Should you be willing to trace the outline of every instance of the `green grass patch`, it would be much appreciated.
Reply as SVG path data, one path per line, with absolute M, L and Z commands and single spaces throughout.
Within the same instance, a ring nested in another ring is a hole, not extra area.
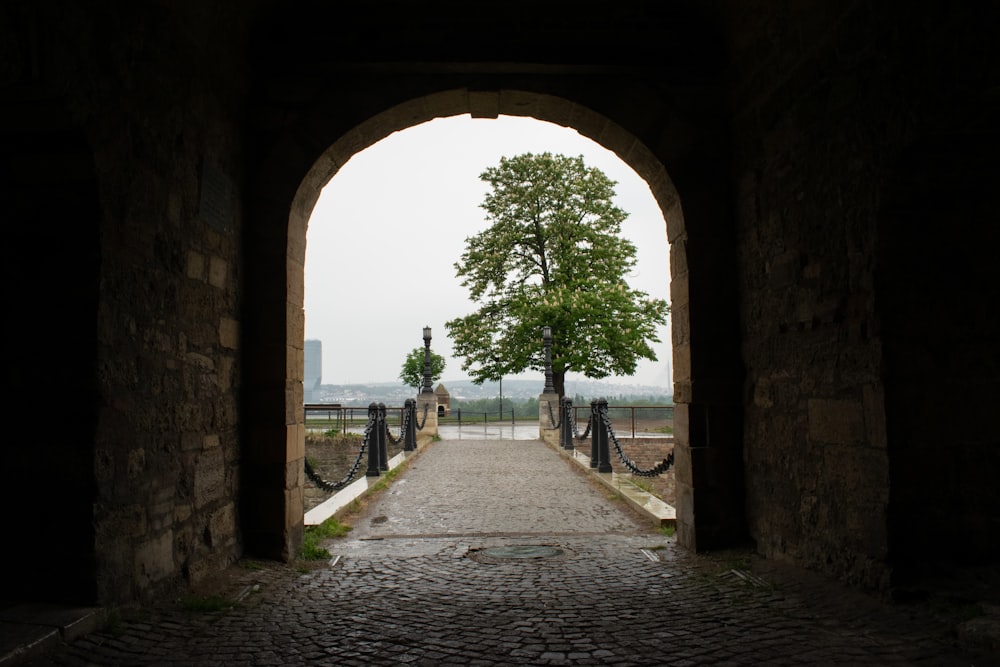
M 306 527 L 304 533 L 303 544 L 299 554 L 299 559 L 307 561 L 330 559 L 333 555 L 319 544 L 324 540 L 342 537 L 348 533 L 352 527 L 342 523 L 334 517 L 330 517 L 319 525 Z
M 378 481 L 370 487 L 368 493 L 375 493 L 384 489 L 387 488 L 394 478 L 400 473 L 403 466 L 397 466 L 397 467 L 381 475 Z
M 340 442 L 353 443 L 360 443 L 363 439 L 363 435 L 359 433 L 349 432 L 343 432 L 335 428 L 323 431 L 323 436 Z
M 307 535 L 304 540 L 299 555 L 300 559 L 306 561 L 314 561 L 331 559 L 332 555 L 328 550 L 320 546 L 318 542 L 318 538 L 312 537 Z
M 674 537 L 676 530 L 676 526 L 673 524 L 667 524 L 665 525 L 661 525 L 659 529 L 660 533 L 668 537 Z
M 651 482 L 644 478 L 637 477 L 633 477 L 630 481 L 638 488 L 643 491 L 647 493 L 653 493 L 653 487 Z
M 342 537 L 352 530 L 351 526 L 341 523 L 334 517 L 330 517 L 317 526 L 310 526 L 306 528 L 306 532 L 315 534 L 321 539 L 329 539 Z

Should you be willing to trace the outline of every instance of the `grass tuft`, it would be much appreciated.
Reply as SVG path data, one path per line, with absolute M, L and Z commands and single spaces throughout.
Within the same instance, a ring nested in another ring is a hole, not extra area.
M 299 554 L 299 559 L 310 561 L 330 559 L 333 555 L 327 550 L 319 545 L 322 540 L 343 537 L 353 528 L 340 522 L 334 517 L 330 517 L 319 525 L 306 527 L 304 533 L 303 544 Z

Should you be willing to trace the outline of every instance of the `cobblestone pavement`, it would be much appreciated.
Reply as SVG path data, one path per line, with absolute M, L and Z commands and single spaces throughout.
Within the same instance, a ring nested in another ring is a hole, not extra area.
M 959 649 L 951 620 L 921 606 L 890 606 L 803 572 L 760 561 L 740 550 L 701 556 L 686 552 L 540 441 L 462 441 L 435 442 L 412 458 L 401 475 L 354 519 L 350 536 L 326 543 L 334 558 L 313 568 L 250 562 L 235 565 L 225 583 L 235 606 L 223 611 L 193 612 L 174 602 L 141 611 L 28 664 L 35 665 L 529 665 L 877 665 L 980 666 L 998 663 Z

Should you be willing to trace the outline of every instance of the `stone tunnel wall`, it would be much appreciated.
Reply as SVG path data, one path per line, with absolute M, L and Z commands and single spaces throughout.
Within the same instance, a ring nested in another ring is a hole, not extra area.
M 57 146 L 52 153 L 35 140 L 18 159 L 23 164 L 39 164 L 38 182 L 51 186 L 44 196 L 63 201 L 59 174 L 91 162 L 96 183 L 90 199 L 37 222 L 18 216 L 27 238 L 4 269 L 27 278 L 40 268 L 34 256 L 44 253 L 50 236 L 73 239 L 80 253 L 96 248 L 92 276 L 78 272 L 80 261 L 55 263 L 47 269 L 47 281 L 64 286 L 60 297 L 33 291 L 30 297 L 54 312 L 70 316 L 81 306 L 61 307 L 60 300 L 86 290 L 78 285 L 101 285 L 89 316 L 60 320 L 57 335 L 95 341 L 90 349 L 56 344 L 35 357 L 30 372 L 44 375 L 50 365 L 83 373 L 66 386 L 81 389 L 71 397 L 94 422 L 88 429 L 64 431 L 61 445 L 40 444 L 33 459 L 12 471 L 22 485 L 47 457 L 73 462 L 71 472 L 60 472 L 58 507 L 25 514 L 35 520 L 17 535 L 26 555 L 55 537 L 50 519 L 65 520 L 71 536 L 83 525 L 89 529 L 89 545 L 72 538 L 66 553 L 51 545 L 44 548 L 89 568 L 66 580 L 63 566 L 33 573 L 31 563 L 14 575 L 29 582 L 51 581 L 57 597 L 71 595 L 77 603 L 135 601 L 209 575 L 238 557 L 240 330 L 240 141 L 237 117 L 241 79 L 239 15 L 224 16 L 212 2 L 167 9 L 154 4 L 102 3 L 8 3 L 0 22 L 7 56 L 24 66 L 5 79 L 5 126 L 27 133 L 51 124 L 52 115 L 38 100 L 64 108 L 66 128 L 82 137 L 88 152 L 68 163 Z M 76 215 L 92 208 L 99 212 L 92 227 L 82 225 Z M 62 353 L 81 355 L 68 364 L 58 361 Z M 45 319 L 24 324 L 34 333 Z
M 759 550 L 768 557 L 791 560 L 867 587 L 883 588 L 891 583 L 892 546 L 904 530 L 919 535 L 929 506 L 942 501 L 957 523 L 935 513 L 934 530 L 952 553 L 968 548 L 982 555 L 983 525 L 997 526 L 997 504 L 967 490 L 983 488 L 982 470 L 996 470 L 996 449 L 980 431 L 966 439 L 983 446 L 953 448 L 945 416 L 929 402 L 937 377 L 906 369 L 911 361 L 930 371 L 919 355 L 890 357 L 892 374 L 882 354 L 909 332 L 938 328 L 942 322 L 910 315 L 886 328 L 886 314 L 898 299 L 965 299 L 958 291 L 924 288 L 941 285 L 933 257 L 934 233 L 922 237 L 924 262 L 900 261 L 916 245 L 878 236 L 889 184 L 906 148 L 922 133 L 955 132 L 966 120 L 952 116 L 953 100 L 969 97 L 952 73 L 965 70 L 970 90 L 982 85 L 975 57 L 990 37 L 964 10 L 905 16 L 880 3 L 829 4 L 825 13 L 812 4 L 787 6 L 785 20 L 752 13 L 732 16 L 745 33 L 763 37 L 751 42 L 735 37 L 733 102 L 745 360 L 747 365 L 745 447 L 750 525 Z M 996 388 L 983 381 L 997 373 L 968 371 L 963 375 L 987 393 L 943 400 L 959 413 L 996 398 Z M 964 347 L 970 358 L 992 358 L 986 347 Z M 906 507 L 897 506 L 895 523 L 889 520 L 892 498 L 905 498 Z M 980 232 L 954 241 L 957 247 L 986 238 Z M 996 318 L 979 316 L 987 331 L 997 334 Z M 911 538 L 905 539 L 908 556 L 921 551 Z M 885 382 L 910 376 L 909 389 Z M 905 195 L 917 210 L 920 192 Z M 955 526 L 966 523 L 977 527 L 965 534 Z M 887 400 L 897 406 L 887 424 Z M 891 284 L 878 278 L 898 269 Z M 986 288 L 986 297 L 996 298 L 996 288 Z M 935 341 L 947 348 L 949 334 Z M 936 373 L 951 374 L 940 364 Z
M 109 34 L 128 33 L 127 53 L 109 53 L 104 56 L 131 65 L 127 73 L 100 82 L 115 99 L 94 100 L 103 107 L 91 132 L 108 199 L 102 240 L 104 261 L 99 373 L 105 398 L 96 445 L 96 468 L 100 491 L 94 517 L 97 528 L 102 598 L 132 599 L 177 583 L 179 576 L 196 583 L 240 555 L 238 530 L 239 440 L 241 234 L 239 133 L 236 112 L 240 92 L 239 17 L 216 14 L 214 21 L 189 11 L 115 11 L 96 19 L 92 46 L 100 55 L 104 45 L 117 43 Z

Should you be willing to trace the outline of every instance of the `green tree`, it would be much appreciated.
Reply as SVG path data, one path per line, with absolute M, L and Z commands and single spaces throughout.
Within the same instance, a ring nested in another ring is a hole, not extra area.
M 529 370 L 544 371 L 542 326 L 552 327 L 551 359 L 554 387 L 563 396 L 565 372 L 574 371 L 593 379 L 634 373 L 639 359 L 657 360 L 650 343 L 660 342 L 655 329 L 667 321 L 669 304 L 628 286 L 625 278 L 636 264 L 636 246 L 619 234 L 627 213 L 613 204 L 615 182 L 598 169 L 586 166 L 582 157 L 529 153 L 500 160 L 499 166 L 488 168 L 479 176 L 492 187 L 482 205 L 490 227 L 466 240 L 466 248 L 455 267 L 478 310 L 445 323 L 457 357 L 464 359 L 462 367 L 476 384 Z
M 421 346 L 410 351 L 405 358 L 399 377 L 406 386 L 417 388 L 422 386 L 424 373 L 425 351 Z M 445 367 L 445 359 L 432 350 L 430 354 L 431 370 L 431 382 L 436 382 L 441 376 Z

